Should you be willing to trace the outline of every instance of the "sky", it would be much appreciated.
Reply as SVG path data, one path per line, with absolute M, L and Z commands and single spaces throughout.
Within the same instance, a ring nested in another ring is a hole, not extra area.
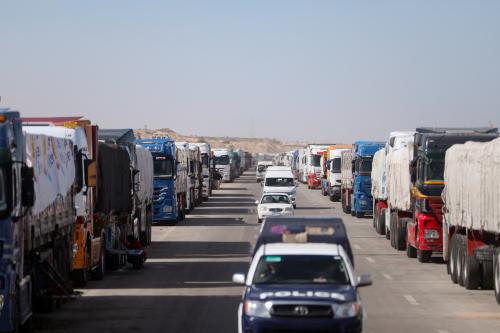
M 129 1 L 125 0 L 41 1 L 0 0 L 0 107 L 16 108 L 24 116 L 60 116 L 83 115 L 104 128 L 170 128 L 180 133 L 213 136 L 263 137 L 324 143 L 349 142 L 359 139 L 385 140 L 392 130 L 410 130 L 420 126 L 500 126 L 500 1 L 464 0 L 417 1 L 291 0 Z

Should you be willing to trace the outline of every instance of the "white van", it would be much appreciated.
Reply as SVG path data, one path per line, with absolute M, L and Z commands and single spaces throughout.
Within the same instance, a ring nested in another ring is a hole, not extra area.
M 263 184 L 263 195 L 271 193 L 286 193 L 290 198 L 295 209 L 296 205 L 296 183 L 292 172 L 290 167 L 269 167 L 266 172 Z

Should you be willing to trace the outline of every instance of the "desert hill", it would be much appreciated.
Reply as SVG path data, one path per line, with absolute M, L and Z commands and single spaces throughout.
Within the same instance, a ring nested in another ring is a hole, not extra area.
M 214 148 L 225 148 L 227 147 L 240 148 L 253 154 L 257 153 L 268 154 L 272 154 L 289 151 L 306 145 L 305 143 L 299 142 L 282 142 L 276 139 L 264 138 L 250 138 L 228 137 L 218 137 L 204 136 L 184 135 L 180 134 L 169 128 L 164 128 L 160 129 L 142 129 L 134 130 L 136 137 L 144 139 L 162 136 L 168 136 L 178 141 L 197 142 L 207 142 Z

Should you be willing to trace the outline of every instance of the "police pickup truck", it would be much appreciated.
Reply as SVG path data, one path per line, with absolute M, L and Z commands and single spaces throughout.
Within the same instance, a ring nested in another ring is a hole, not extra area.
M 316 243 L 274 243 L 261 245 L 255 255 L 247 275 L 241 274 L 233 274 L 233 283 L 246 285 L 238 311 L 238 333 L 306 332 L 311 333 L 357 333 L 362 331 L 363 317 L 363 310 L 357 288 L 373 284 L 369 275 L 362 275 L 356 278 L 348 255 L 341 245 L 336 244 Z

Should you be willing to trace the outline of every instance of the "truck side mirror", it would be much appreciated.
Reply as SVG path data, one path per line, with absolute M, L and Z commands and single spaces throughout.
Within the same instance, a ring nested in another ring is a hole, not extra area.
M 34 171 L 32 167 L 23 166 L 21 169 L 21 185 L 22 189 L 21 202 L 22 206 L 27 207 L 33 207 L 35 198 L 34 185 Z
M 87 187 L 96 187 L 97 185 L 97 175 L 96 162 L 88 159 L 84 161 L 86 173 L 85 182 Z

